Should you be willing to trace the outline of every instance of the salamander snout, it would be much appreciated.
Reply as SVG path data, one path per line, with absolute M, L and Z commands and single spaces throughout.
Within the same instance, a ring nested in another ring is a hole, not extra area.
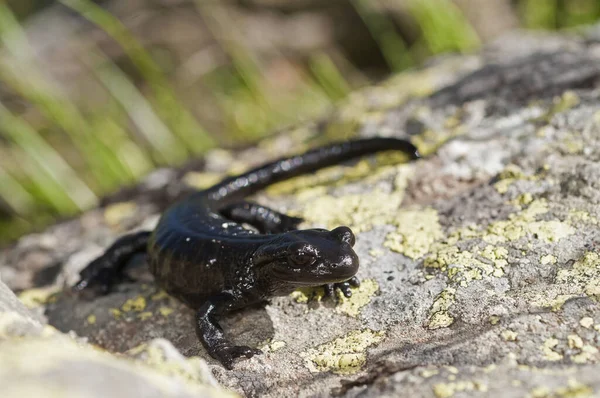
M 353 247 L 355 243 L 355 237 L 353 233 L 349 227 L 344 226 L 340 226 L 332 230 L 331 233 L 333 236 L 341 242 L 346 243 Z

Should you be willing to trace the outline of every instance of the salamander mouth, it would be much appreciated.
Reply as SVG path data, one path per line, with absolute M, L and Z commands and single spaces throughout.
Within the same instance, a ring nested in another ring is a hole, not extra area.
M 343 282 L 353 277 L 356 273 L 358 269 L 356 268 L 348 268 L 344 269 L 340 267 L 333 267 L 329 270 L 325 270 L 324 267 L 309 270 L 297 268 L 292 268 L 284 269 L 277 267 L 272 270 L 272 276 L 279 280 L 299 287 L 310 286 L 316 286 L 331 283 L 336 283 Z

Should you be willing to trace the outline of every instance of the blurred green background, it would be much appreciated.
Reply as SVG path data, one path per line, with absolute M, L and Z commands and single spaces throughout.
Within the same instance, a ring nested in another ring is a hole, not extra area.
M 354 89 L 380 80 L 393 73 L 422 64 L 430 56 L 446 52 L 470 52 L 514 28 L 557 30 L 592 24 L 600 17 L 599 0 L 211 0 L 10 0 L 0 3 L 0 244 L 5 244 L 30 231 L 97 205 L 99 198 L 137 180 L 160 165 L 178 165 L 212 147 L 245 145 L 276 129 L 320 115 Z

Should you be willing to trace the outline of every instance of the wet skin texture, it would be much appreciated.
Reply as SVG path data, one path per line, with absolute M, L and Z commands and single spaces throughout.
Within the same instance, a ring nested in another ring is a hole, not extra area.
M 234 359 L 243 356 L 250 358 L 261 351 L 250 347 L 233 345 L 226 339 L 218 321 L 224 313 L 250 305 L 278 295 L 287 295 L 298 287 L 324 285 L 328 296 L 332 297 L 336 287 L 348 298 L 351 294 L 350 287 L 359 285 L 356 273 L 360 262 L 352 247 L 356 241 L 349 227 L 341 226 L 332 230 L 318 229 L 296 230 L 302 219 L 285 215 L 260 205 L 242 200 L 247 196 L 272 184 L 350 159 L 385 150 L 397 150 L 405 152 L 413 159 L 419 158 L 418 150 L 408 141 L 389 138 L 374 138 L 336 143 L 312 150 L 304 154 L 277 160 L 238 176 L 228 178 L 211 188 L 194 193 L 170 207 L 163 215 L 154 231 L 144 231 L 121 237 L 101 256 L 89 264 L 81 273 L 81 280 L 74 286 L 75 290 L 105 294 L 120 278 L 127 261 L 136 253 L 147 252 L 150 269 L 157 281 L 168 293 L 184 302 L 196 310 L 196 329 L 198 337 L 210 355 L 218 360 L 228 369 L 232 368 Z M 242 223 L 251 224 L 259 233 L 242 227 Z

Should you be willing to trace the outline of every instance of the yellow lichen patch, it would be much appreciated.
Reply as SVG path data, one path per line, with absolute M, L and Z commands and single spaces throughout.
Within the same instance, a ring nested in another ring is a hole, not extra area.
M 556 264 L 557 260 L 556 256 L 552 255 L 545 255 L 540 258 L 540 263 L 543 265 L 552 264 Z
M 552 349 L 558 345 L 558 340 L 554 338 L 548 338 L 543 344 L 540 348 L 544 354 L 546 359 L 550 361 L 557 361 L 562 359 L 564 355 L 562 355 Z
M 583 341 L 580 336 L 573 334 L 572 334 L 567 337 L 568 345 L 571 348 L 582 348 L 583 346 Z
M 576 294 L 559 294 L 552 298 L 547 297 L 545 291 L 535 295 L 536 296 L 529 301 L 533 306 L 540 307 L 550 307 L 554 312 L 559 311 L 566 302 L 570 299 L 577 296 Z
M 127 351 L 126 354 L 137 359 L 136 363 L 139 363 L 149 367 L 163 375 L 167 375 L 193 385 L 198 385 L 215 384 L 214 380 L 207 369 L 204 361 L 198 357 L 184 358 L 168 341 L 161 339 L 157 339 L 137 346 Z
M 434 329 L 442 328 L 450 326 L 454 321 L 453 317 L 449 315 L 448 310 L 455 302 L 455 296 L 456 290 L 452 288 L 448 287 L 437 296 L 430 310 L 430 315 L 428 324 L 428 328 L 433 330 Z
M 585 328 L 591 328 L 594 324 L 594 320 L 590 317 L 583 317 L 579 322 L 580 325 Z
M 292 299 L 298 303 L 307 303 L 312 295 L 313 297 L 314 289 L 312 288 L 299 288 L 291 293 L 290 296 Z
M 152 318 L 153 314 L 153 313 L 149 311 L 145 311 L 140 313 L 136 317 L 142 321 L 144 321 L 148 319 Z
M 122 312 L 118 309 L 114 308 L 111 308 L 108 310 L 111 315 L 116 319 L 118 319 L 122 316 Z
M 521 168 L 514 164 L 508 164 L 505 168 L 498 176 L 499 181 L 497 181 L 494 185 L 499 194 L 503 194 L 507 192 L 509 186 L 513 183 L 518 180 L 523 180 L 534 179 L 534 177 L 525 175 Z
M 205 189 L 210 187 L 214 185 L 219 182 L 223 177 L 223 175 L 219 173 L 205 172 L 188 172 L 183 178 L 183 182 L 188 185 L 194 188 L 199 189 Z
M 581 345 L 581 352 L 571 357 L 571 359 L 574 363 L 583 364 L 588 362 L 594 358 L 598 353 L 598 348 L 595 347 L 591 345 Z
M 170 298 L 170 297 L 166 291 L 161 289 L 150 297 L 152 301 L 157 301 Z
M 398 212 L 393 221 L 397 226 L 397 230 L 387 235 L 384 245 L 392 250 L 403 254 L 408 257 L 415 259 L 422 257 L 429 252 L 430 248 L 435 241 L 443 237 L 442 229 L 439 223 L 438 214 L 434 209 L 428 208 L 429 209 L 411 210 L 405 210 Z
M 339 293 L 339 303 L 335 309 L 336 312 L 346 314 L 353 317 L 357 317 L 360 312 L 360 309 L 367 305 L 371 300 L 375 293 L 379 290 L 379 286 L 375 280 L 371 279 L 362 280 L 360 287 L 352 289 L 352 295 L 350 298 L 346 298 L 343 294 Z
M 467 391 L 487 392 L 488 388 L 486 384 L 481 382 L 475 381 L 456 381 L 458 382 L 446 383 L 440 383 L 433 386 L 433 391 L 436 397 L 441 398 L 447 398 L 452 397 L 455 393 Z
M 578 210 L 571 210 L 568 215 L 567 222 L 571 225 L 578 225 L 582 223 L 587 223 L 595 225 L 599 224 L 598 223 L 598 219 L 590 215 L 589 212 Z
M 566 398 L 589 397 L 593 395 L 594 391 L 591 387 L 579 382 L 574 379 L 570 378 L 566 387 L 559 387 L 556 391 L 557 396 Z
M 510 215 L 508 220 L 504 220 L 493 223 L 488 226 L 487 233 L 482 238 L 487 242 L 495 244 L 516 240 L 527 235 L 534 235 L 538 239 L 548 242 L 555 242 L 574 233 L 575 229 L 566 223 L 555 220 L 547 221 L 535 221 L 537 216 L 548 212 L 548 206 L 545 200 L 538 199 L 530 203 L 529 207 L 517 213 Z
M 368 329 L 356 330 L 350 332 L 344 336 L 327 343 L 321 345 L 315 348 L 311 348 L 301 355 L 305 360 L 306 367 L 312 372 L 322 372 L 331 371 L 337 374 L 352 374 L 357 372 L 366 362 L 366 349 L 371 346 L 380 343 L 385 336 L 385 332 L 381 331 L 375 331 Z
M 422 371 L 421 372 L 421 377 L 425 378 L 429 378 L 436 375 L 440 373 L 439 369 L 435 369 L 435 368 L 433 369 L 426 369 Z
M 124 312 L 134 311 L 139 312 L 143 312 L 146 307 L 146 301 L 144 297 L 140 296 L 137 296 L 139 297 L 129 299 L 125 302 L 121 308 Z
M 91 325 L 95 324 L 97 319 L 96 315 L 92 314 L 91 314 L 86 318 L 86 322 Z
M 553 100 L 553 106 L 551 110 L 552 114 L 565 111 L 574 107 L 578 105 L 581 101 L 579 97 L 576 92 L 570 90 L 566 90 L 560 97 L 555 97 Z
M 348 195 L 336 198 L 331 196 L 322 196 L 310 201 L 305 204 L 302 216 L 306 221 L 314 225 L 323 225 L 328 228 L 334 228 L 340 225 L 348 225 L 354 232 L 358 232 L 370 230 L 375 225 L 384 225 L 390 223 L 390 216 L 396 213 L 401 204 L 403 195 L 396 193 L 389 194 L 377 189 L 371 192 L 359 194 Z
M 411 168 L 405 164 L 408 159 L 406 154 L 396 152 L 384 153 L 377 154 L 376 163 L 369 159 L 364 159 L 360 160 L 353 166 L 334 166 L 319 170 L 314 173 L 300 176 L 280 182 L 269 187 L 265 190 L 270 194 L 275 195 L 290 194 L 310 187 L 310 189 L 341 185 L 360 180 L 367 183 L 374 182 L 387 178 L 396 173 L 404 174 Z
M 577 290 L 570 293 L 580 293 L 595 297 L 600 296 L 600 256 L 595 252 L 588 252 L 579 260 L 573 264 L 572 268 L 559 270 L 555 278 L 555 283 L 568 285 L 570 290 Z
M 286 346 L 286 343 L 283 341 L 270 341 L 260 348 L 262 352 L 275 352 Z
M 131 217 L 136 214 L 137 206 L 134 202 L 122 202 L 120 203 L 112 204 L 105 209 L 104 213 L 104 217 L 105 221 L 109 226 L 114 228 L 119 226 L 126 219 Z
M 502 331 L 501 335 L 504 340 L 507 341 L 516 341 L 518 336 L 519 335 L 515 332 L 511 330 L 507 329 L 507 330 Z
M 162 306 L 162 307 L 159 308 L 158 311 L 163 317 L 166 317 L 170 315 L 174 310 L 171 308 Z
M 567 386 L 563 387 L 559 387 L 553 390 L 545 386 L 540 386 L 533 388 L 530 392 L 529 397 L 534 398 L 543 398 L 560 397 L 567 398 L 588 397 L 592 396 L 594 392 L 592 388 L 579 382 L 571 378 L 567 382 Z
M 49 287 L 29 289 L 25 290 L 18 294 L 18 296 L 22 303 L 28 308 L 32 309 L 48 303 L 52 295 L 60 291 L 60 287 L 54 286 Z
M 384 254 L 384 251 L 381 249 L 377 248 L 373 248 L 369 250 L 369 255 L 374 258 L 377 258 Z
M 385 178 L 394 177 L 394 191 L 386 192 L 381 189 L 377 188 L 368 193 L 344 195 L 340 197 L 328 196 L 321 186 L 302 190 L 297 196 L 297 200 L 302 206 L 303 211 L 299 215 L 312 225 L 322 225 L 328 228 L 334 228 L 340 225 L 348 225 L 356 232 L 369 230 L 375 225 L 391 224 L 402 202 L 406 185 L 412 169 L 411 165 L 395 165 L 381 167 L 367 177 L 365 183 L 375 183 Z M 349 179 L 345 174 L 340 183 L 347 183 Z M 350 172 L 352 179 L 356 177 Z
M 516 199 L 509 202 L 509 203 L 519 207 L 523 207 L 529 205 L 534 199 L 532 194 L 528 192 L 525 193 L 521 194 L 516 198 Z
M 447 242 L 434 245 L 433 253 L 425 259 L 424 266 L 431 268 L 438 268 L 447 273 L 448 277 L 453 281 L 459 282 L 461 286 L 465 286 L 473 280 L 479 280 L 484 277 L 500 277 L 504 275 L 504 269 L 508 263 L 506 259 L 508 255 L 507 249 L 503 247 L 488 245 L 482 250 L 475 253 L 467 251 L 461 251 L 454 245 Z

